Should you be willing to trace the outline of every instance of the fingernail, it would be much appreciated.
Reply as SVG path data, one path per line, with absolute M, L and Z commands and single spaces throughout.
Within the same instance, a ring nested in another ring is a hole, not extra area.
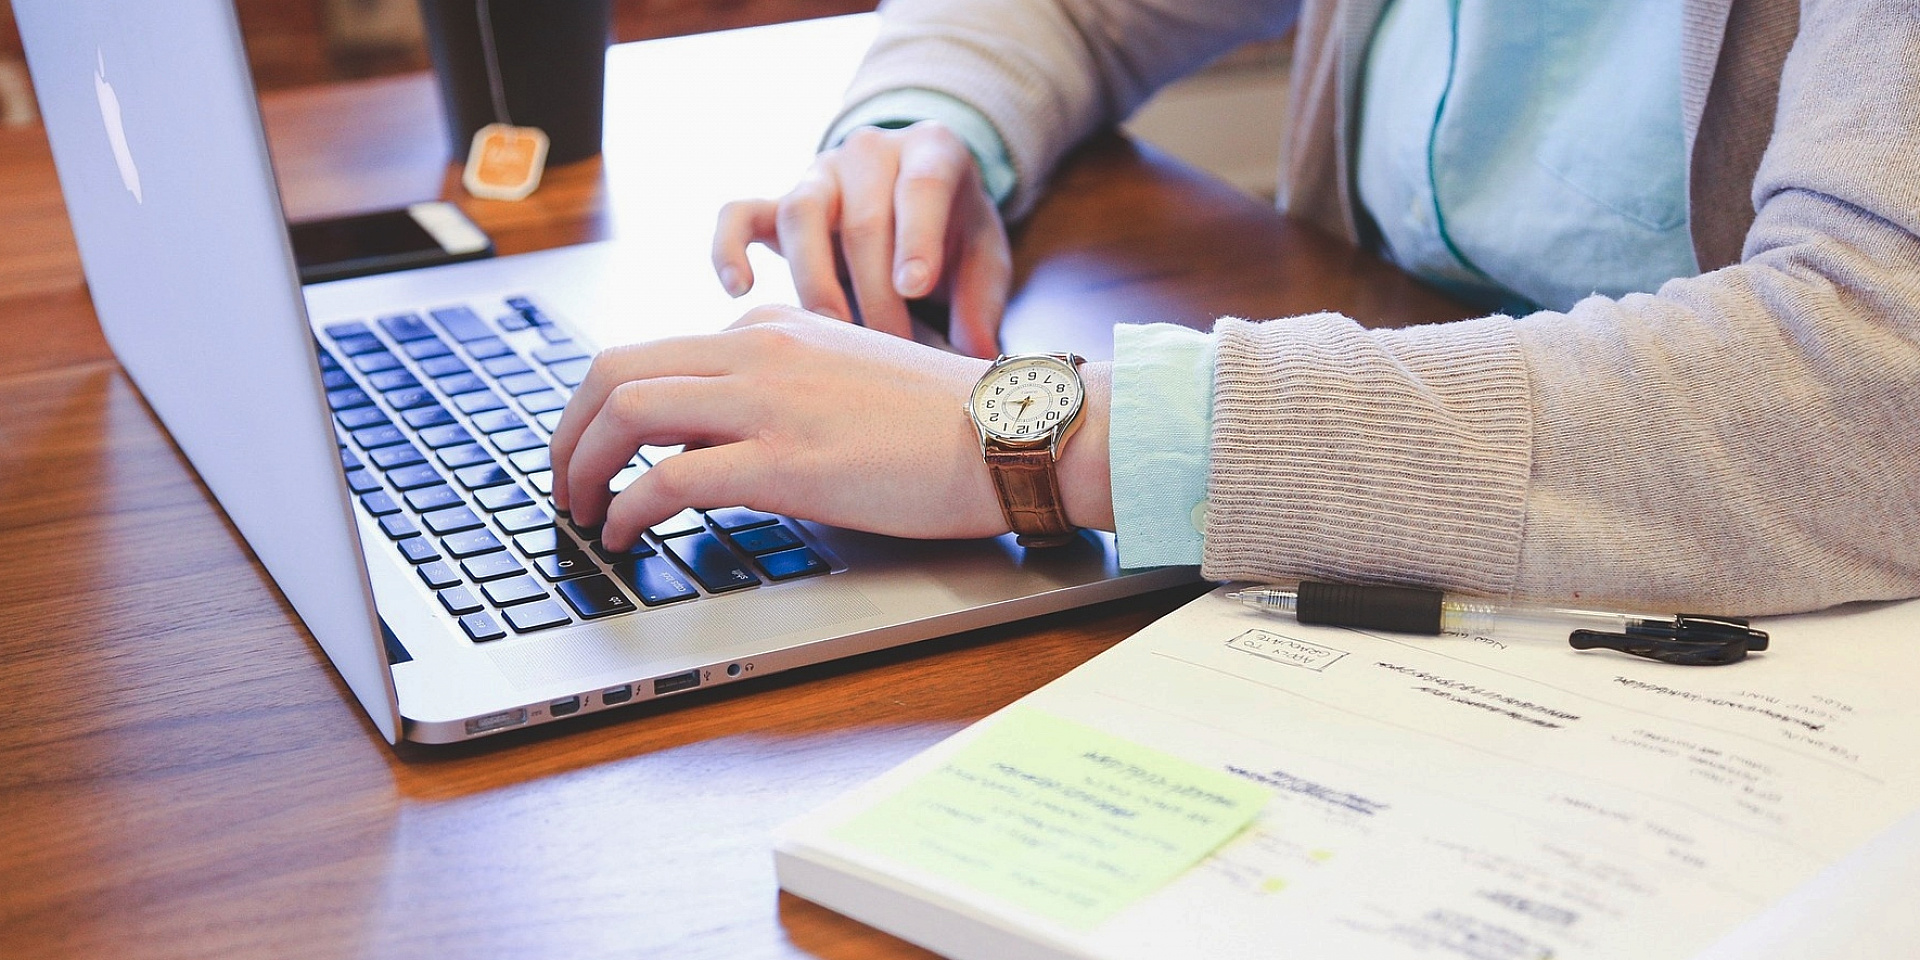
M 719 278 L 726 292 L 731 296 L 736 298 L 742 296 L 747 292 L 743 285 L 743 281 L 739 271 L 733 266 L 722 267 L 719 273 Z
M 924 295 L 926 286 L 928 282 L 929 270 L 925 260 L 915 258 L 904 261 L 897 269 L 894 280 L 897 292 L 906 297 L 918 297 Z

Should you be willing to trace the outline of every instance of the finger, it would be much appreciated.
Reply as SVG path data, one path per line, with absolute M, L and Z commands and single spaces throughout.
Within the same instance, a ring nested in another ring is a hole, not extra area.
M 702 508 L 737 505 L 763 506 L 755 479 L 765 475 L 760 444 L 751 440 L 687 450 L 646 471 L 610 502 L 601 532 L 601 542 L 611 550 L 624 550 L 639 540 L 641 532 L 689 507 Z
M 897 158 L 882 144 L 888 134 L 865 128 L 851 136 L 838 162 L 842 195 L 840 243 L 863 326 L 898 336 L 912 336 L 905 301 L 894 288 L 894 187 L 898 173 Z
M 750 405 L 727 398 L 725 378 L 670 378 L 629 382 L 617 388 L 599 414 L 584 430 L 569 459 L 568 488 L 574 521 L 584 525 L 595 525 L 602 521 L 610 495 L 608 485 L 617 474 L 628 466 L 635 452 L 644 445 L 667 446 L 686 444 L 697 448 L 731 441 L 746 431 L 745 412 Z
M 961 187 L 970 180 L 973 160 L 960 146 L 957 157 L 951 135 L 939 128 L 922 132 L 916 124 L 902 147 L 894 200 L 896 213 L 895 252 L 892 280 L 896 292 L 904 298 L 921 298 L 931 294 L 942 272 L 947 235 Z
M 992 358 L 999 354 L 999 333 L 1008 300 L 1012 273 L 1011 254 L 996 211 L 987 210 L 962 242 L 962 251 L 950 286 L 951 304 L 949 336 L 956 349 L 970 356 Z
M 805 180 L 779 202 L 775 221 L 776 233 L 781 252 L 788 260 L 801 305 L 809 310 L 846 321 L 852 320 L 853 313 L 840 283 L 834 237 L 836 221 L 842 211 L 839 183 L 830 166 L 823 162 L 816 164 Z
M 749 246 L 756 242 L 779 248 L 775 221 L 778 205 L 772 200 L 745 200 L 731 202 L 722 207 L 718 217 L 711 250 L 711 260 L 717 276 L 728 295 L 738 298 L 750 291 L 754 283 L 754 273 L 747 252 Z
M 727 372 L 727 352 L 714 349 L 705 337 L 677 337 L 641 344 L 609 348 L 596 355 L 583 382 L 577 387 L 551 437 L 549 445 L 554 474 L 554 505 L 565 512 L 572 507 L 569 478 L 574 451 L 588 426 L 599 416 L 613 391 L 626 382 L 661 377 L 712 377 Z

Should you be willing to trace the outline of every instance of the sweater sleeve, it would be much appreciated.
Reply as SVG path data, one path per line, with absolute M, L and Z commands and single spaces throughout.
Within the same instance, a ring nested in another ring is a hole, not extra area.
M 940 92 L 972 105 L 995 127 L 1009 152 L 1018 184 L 1006 208 L 1011 220 L 1025 216 L 1064 153 L 1095 130 L 1123 119 L 1162 85 L 1190 72 L 1242 42 L 1279 33 L 1293 22 L 1299 0 L 889 0 L 881 5 L 882 25 L 844 101 L 852 108 L 885 91 L 912 88 Z
M 1334 316 L 1219 325 L 1205 573 L 1217 579 L 1319 577 L 1427 584 L 1484 595 L 1619 601 L 1755 615 L 1920 595 L 1920 22 L 1902 0 L 1808 0 L 1783 76 L 1775 133 L 1752 189 L 1757 215 L 1739 264 L 1618 300 L 1590 297 L 1567 312 L 1374 332 Z

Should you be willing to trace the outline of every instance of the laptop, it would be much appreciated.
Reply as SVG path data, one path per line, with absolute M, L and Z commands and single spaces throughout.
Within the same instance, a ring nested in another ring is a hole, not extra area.
M 232 0 L 17 0 L 13 2 L 96 312 L 117 358 L 388 741 L 454 742 L 741 682 L 793 668 L 1195 580 L 1194 569 L 1120 570 L 1110 536 L 1089 532 L 1065 549 L 1024 551 L 1008 537 L 966 542 L 903 542 L 717 503 L 653 529 L 638 554 L 614 556 L 551 511 L 545 438 L 597 345 L 723 328 L 742 313 L 704 270 L 713 207 L 674 216 L 672 171 L 663 169 L 658 218 L 642 209 L 621 241 L 300 287 Z M 671 86 L 731 83 L 739 91 L 835 55 L 853 63 L 862 32 L 834 29 L 810 43 L 771 38 L 740 63 L 715 63 L 702 50 L 665 46 L 645 68 L 663 70 L 648 104 L 610 104 L 609 111 L 680 110 Z M 728 149 L 692 115 L 681 151 L 609 139 L 606 164 L 743 162 L 750 150 L 704 159 L 698 150 Z M 831 111 L 837 84 L 785 103 L 803 85 L 766 81 L 760 116 L 819 129 Z M 738 196 L 771 190 L 804 165 L 804 154 L 743 172 Z M 751 113 L 730 116 L 717 137 L 752 135 Z M 630 476 L 673 450 L 647 450 L 632 462 Z M 785 271 L 774 261 L 759 270 L 765 288 Z

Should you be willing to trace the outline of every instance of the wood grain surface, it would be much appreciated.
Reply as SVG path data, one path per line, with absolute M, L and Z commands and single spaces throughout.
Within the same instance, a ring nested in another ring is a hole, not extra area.
M 1077 665 L 1194 594 L 1184 589 L 968 634 L 450 749 L 388 748 L 113 361 L 93 318 L 42 132 L 34 128 L 0 131 L 0 515 L 0 698 L 8 713 L 0 737 L 0 957 L 541 957 L 890 958 L 924 953 L 775 889 L 769 831 Z M 1460 309 L 1380 264 L 1162 157 L 1108 136 L 1079 154 L 1018 240 L 1021 287 L 1009 324 L 1009 340 L 1041 339 L 1047 327 L 1153 319 L 1198 323 L 1223 313 L 1259 316 L 1336 308 L 1377 323 L 1454 318 Z M 433 137 L 381 137 L 435 122 L 431 89 L 418 76 L 275 94 L 266 104 L 289 211 L 305 216 L 457 191 Z M 509 253 L 607 235 L 607 169 L 595 160 L 556 172 L 533 201 L 516 206 L 459 199 Z M 364 134 L 348 144 L 333 134 L 345 116 Z

